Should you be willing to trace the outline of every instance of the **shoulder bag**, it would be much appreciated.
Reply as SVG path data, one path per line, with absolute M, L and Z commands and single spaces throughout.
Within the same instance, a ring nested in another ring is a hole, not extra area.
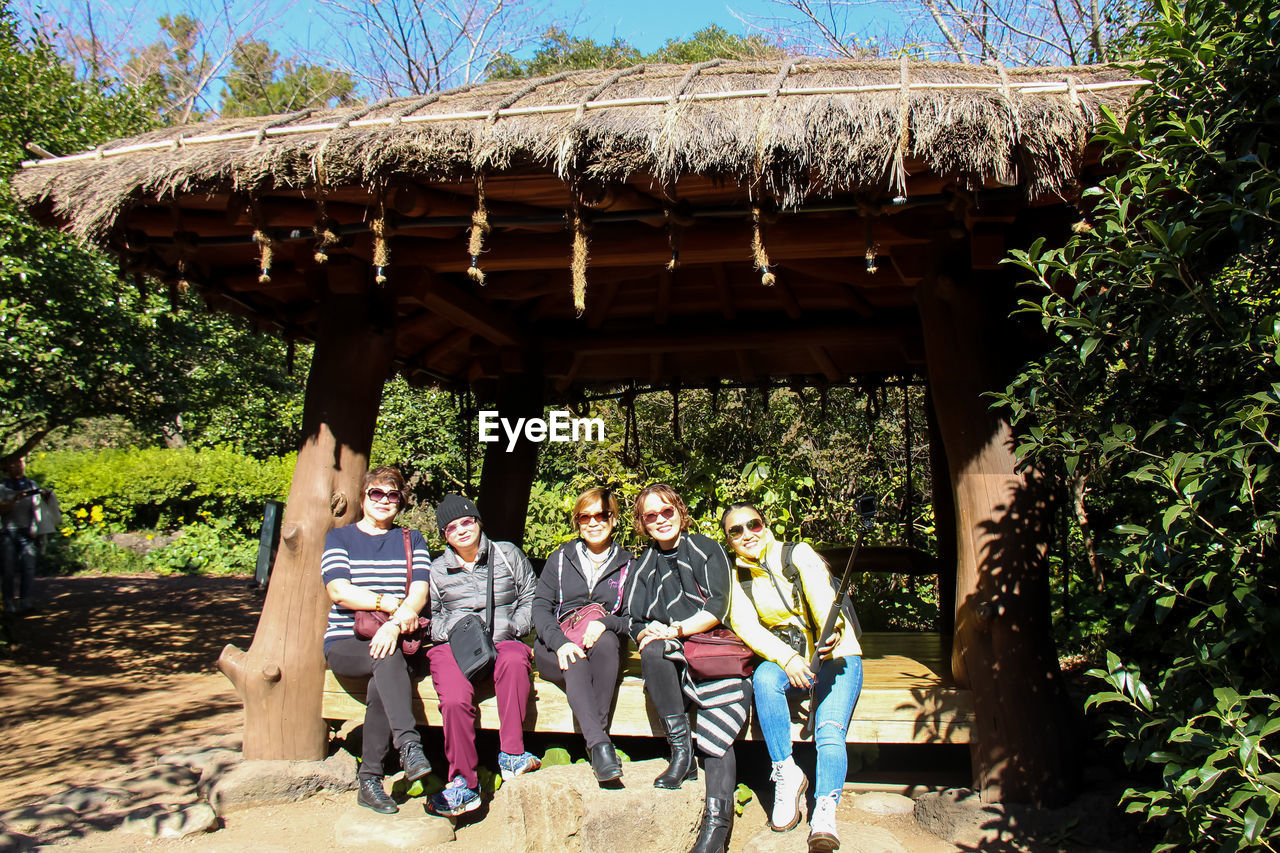
M 390 615 L 382 611 L 366 610 L 357 610 L 354 616 L 354 634 L 361 639 L 371 639 L 378 629 L 390 619 Z M 416 655 L 421 649 L 422 641 L 428 634 L 430 626 L 430 619 L 419 616 L 417 626 L 413 631 L 406 633 L 402 632 L 399 640 L 402 652 L 406 655 Z M 406 528 L 402 528 L 406 559 L 406 575 L 405 594 L 407 598 L 412 580 L 412 547 L 410 539 L 410 531 Z
M 607 614 L 603 606 L 595 601 L 573 610 L 559 620 L 559 627 L 569 641 L 582 648 L 587 627 L 593 621 L 601 621 Z M 557 614 L 563 602 L 563 562 L 565 558 L 562 550 L 557 566 L 558 588 L 559 588 Z M 618 599 L 613 612 L 617 611 L 621 604 L 623 587 L 625 580 L 628 566 L 624 566 L 620 577 Z
M 491 560 L 487 570 L 488 574 L 485 619 L 474 613 L 467 614 L 454 624 L 448 634 L 448 642 L 454 658 L 462 672 L 469 680 L 473 680 L 489 668 L 496 659 L 496 648 L 493 641 L 492 626 L 494 619 L 494 575 L 497 565 L 497 560 Z M 498 544 L 494 543 L 490 547 L 497 550 Z
M 723 678 L 749 678 L 754 670 L 755 653 L 728 627 L 716 627 L 689 636 L 683 640 L 683 653 L 691 674 L 697 679 L 703 680 Z

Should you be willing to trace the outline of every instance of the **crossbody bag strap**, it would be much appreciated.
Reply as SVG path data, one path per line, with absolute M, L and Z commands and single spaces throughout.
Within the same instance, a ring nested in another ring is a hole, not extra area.
M 557 565 L 557 575 L 558 595 L 556 611 L 556 617 L 558 623 L 561 618 L 563 602 L 563 565 L 565 557 L 564 548 L 562 548 L 559 555 L 559 559 Z
M 804 621 L 816 632 L 817 628 L 816 621 L 812 616 L 801 578 L 801 574 L 792 559 L 792 553 L 796 547 L 795 543 L 786 542 L 782 545 L 781 563 L 783 574 L 793 586 L 793 593 L 798 594 L 802 612 L 794 615 L 798 616 Z M 775 578 L 774 583 L 780 597 L 783 597 Z M 787 568 L 793 569 L 788 576 Z
M 488 568 L 487 579 L 486 618 L 486 625 L 492 639 L 494 632 L 494 614 L 495 610 L 494 595 L 494 575 L 496 571 L 496 561 L 491 560 Z M 501 553 L 496 543 L 491 543 L 491 548 L 500 555 Z
M 405 552 L 406 568 L 405 597 L 407 598 L 409 594 L 412 577 L 412 550 L 410 532 L 408 528 L 402 528 Z

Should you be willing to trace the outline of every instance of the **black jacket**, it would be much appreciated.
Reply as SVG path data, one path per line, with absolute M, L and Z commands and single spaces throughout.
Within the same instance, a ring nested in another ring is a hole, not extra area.
M 588 590 L 576 539 L 562 545 L 548 557 L 540 576 L 533 600 L 532 617 L 539 642 L 554 651 L 569 641 L 559 627 L 560 620 L 576 609 L 594 602 L 603 606 L 607 615 L 602 621 L 607 629 L 625 637 L 630 632 L 631 624 L 626 609 L 626 599 L 633 559 L 630 551 L 620 548 L 604 569 L 594 589 Z
M 717 618 L 722 624 L 726 623 L 730 604 L 731 574 L 729 559 L 723 547 L 709 537 L 689 531 L 684 531 L 674 552 L 663 552 L 654 544 L 641 553 L 629 584 L 627 606 L 633 640 L 652 621 L 670 624 L 704 610 Z

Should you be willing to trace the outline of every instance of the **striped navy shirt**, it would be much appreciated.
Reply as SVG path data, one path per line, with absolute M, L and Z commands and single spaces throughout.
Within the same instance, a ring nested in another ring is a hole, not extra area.
M 342 577 L 357 586 L 381 594 L 390 594 L 402 598 L 405 594 L 406 559 L 402 529 L 395 526 L 384 535 L 370 535 L 360 530 L 355 523 L 331 530 L 327 535 L 321 565 L 324 585 Z M 330 609 L 324 639 L 324 649 L 326 654 L 333 642 L 354 636 L 354 611 L 334 603 Z M 418 530 L 410 530 L 410 540 L 413 550 L 412 581 L 428 581 L 431 558 L 425 540 Z

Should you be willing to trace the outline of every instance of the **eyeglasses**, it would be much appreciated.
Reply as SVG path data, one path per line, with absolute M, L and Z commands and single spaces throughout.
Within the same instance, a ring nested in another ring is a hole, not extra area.
M 727 533 L 730 539 L 736 540 L 744 534 L 744 529 L 753 533 L 757 533 L 762 530 L 764 525 L 762 519 L 758 518 L 753 518 L 743 524 L 733 525 L 727 529 Z
M 469 529 L 478 523 L 476 518 L 472 517 L 464 517 L 454 521 L 447 525 L 444 532 L 446 537 L 454 534 L 459 531 Z
M 577 522 L 579 526 L 585 526 L 591 523 L 605 524 L 614 516 L 611 512 L 602 511 L 600 512 L 590 513 L 584 512 L 577 515 Z
M 660 518 L 664 520 L 669 520 L 673 518 L 676 512 L 674 507 L 669 506 L 657 512 L 647 512 L 642 515 L 642 519 L 645 525 L 651 525 L 656 523 Z
M 373 503 L 380 503 L 386 501 L 391 503 L 398 504 L 402 502 L 403 496 L 399 490 L 393 489 L 386 490 L 374 487 L 367 490 L 366 495 Z

